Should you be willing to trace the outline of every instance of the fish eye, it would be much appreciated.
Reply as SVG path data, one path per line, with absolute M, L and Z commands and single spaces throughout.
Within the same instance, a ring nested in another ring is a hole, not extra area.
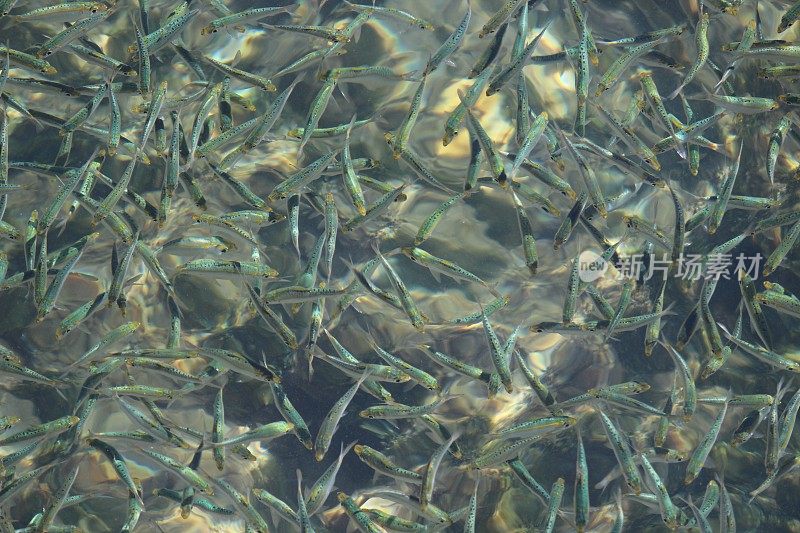
M 213 28 L 211 33 L 217 33 L 218 31 L 218 29 L 217 28 Z

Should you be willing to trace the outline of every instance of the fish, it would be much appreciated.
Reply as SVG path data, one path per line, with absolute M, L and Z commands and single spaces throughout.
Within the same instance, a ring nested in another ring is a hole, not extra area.
M 692 453 L 687 464 L 686 473 L 684 479 L 684 484 L 689 485 L 695 480 L 703 466 L 718 436 L 729 405 L 729 400 L 725 400 L 709 430 L 705 435 Z
M 317 462 L 321 461 L 324 457 L 329 447 L 334 434 L 341 419 L 350 403 L 363 383 L 371 375 L 367 370 L 358 380 L 343 396 L 336 401 L 324 419 L 318 432 L 313 448 L 314 452 L 314 456 Z
M 471 4 L 467 2 L 467 11 L 453 32 L 431 56 L 422 73 L 424 76 L 436 70 L 438 66 L 458 49 L 462 42 L 469 26 L 472 14 Z
M 0 460 L 0 530 L 40 531 L 85 529 L 72 511 L 91 497 L 118 514 L 121 532 L 196 520 L 237 522 L 250 531 L 339 529 L 419 531 L 513 529 L 517 514 L 529 528 L 621 531 L 662 524 L 669 529 L 736 530 L 793 529 L 778 492 L 797 468 L 793 437 L 800 396 L 789 380 L 800 368 L 791 332 L 800 313 L 793 271 L 800 227 L 793 115 L 799 101 L 794 1 L 776 10 L 735 0 L 707 0 L 678 9 L 653 2 L 636 4 L 647 17 L 570 0 L 565 25 L 540 14 L 544 2 L 516 0 L 428 4 L 303 0 L 283 7 L 141 0 L 128 14 L 111 2 L 29 3 L 0 0 L 0 14 L 7 37 L 0 45 L 0 293 L 0 374 L 6 377 L 0 439 L 9 449 Z M 267 477 L 239 475 L 264 461 L 293 467 L 271 469 Z M 588 266 L 582 253 L 593 249 L 601 258 Z M 608 268 L 591 280 L 584 267 Z M 101 511 L 95 528 L 111 524 Z

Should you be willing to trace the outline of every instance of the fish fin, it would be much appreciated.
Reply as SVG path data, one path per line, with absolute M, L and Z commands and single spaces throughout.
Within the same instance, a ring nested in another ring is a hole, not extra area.
M 229 65 L 229 66 L 234 67 L 242 60 L 242 55 L 241 50 L 237 50 L 237 51 L 233 59 Z

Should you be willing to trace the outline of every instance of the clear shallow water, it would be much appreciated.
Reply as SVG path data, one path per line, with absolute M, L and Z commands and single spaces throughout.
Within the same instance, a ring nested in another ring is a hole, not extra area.
M 649 359 L 643 355 L 644 330 L 614 333 L 617 340 L 604 345 L 602 335 L 547 335 L 528 330 L 531 324 L 560 320 L 572 261 L 583 250 L 602 251 L 582 226 L 555 252 L 551 240 L 573 202 L 522 171 L 518 178 L 551 200 L 562 213 L 558 218 L 523 200 L 534 229 L 540 259 L 535 277 L 525 265 L 511 194 L 488 182 L 451 208 L 422 247 L 469 270 L 510 299 L 490 320 L 502 341 L 520 325 L 517 347 L 559 402 L 601 386 L 638 379 L 651 387 L 637 399 L 661 409 L 672 388 L 674 364 L 661 347 Z M 326 299 L 323 325 L 359 359 L 381 363 L 368 344 L 367 329 L 380 346 L 434 375 L 451 397 L 433 415 L 451 431 L 459 431 L 463 460 L 445 457 L 436 480 L 433 503 L 449 512 L 465 507 L 479 479 L 478 531 L 534 530 L 541 527 L 546 508 L 503 464 L 475 472 L 465 468 L 491 439 L 488 433 L 548 412 L 516 368 L 513 392 L 487 397 L 487 387 L 436 364 L 418 348 L 423 344 L 491 372 L 493 367 L 481 323 L 454 326 L 446 321 L 478 311 L 494 298 L 481 284 L 440 280 L 399 254 L 388 257 L 430 323 L 419 333 L 402 312 L 366 293 L 333 321 L 336 299 Z M 31 283 L 1 293 L 0 329 L 3 342 L 27 366 L 54 378 L 108 332 L 130 320 L 142 323 L 136 333 L 96 354 L 96 361 L 125 349 L 165 347 L 171 319 L 165 290 L 136 253 L 127 276 L 142 276 L 128 288 L 126 317 L 117 308 L 101 309 L 61 339 L 54 331 L 66 314 L 109 287 L 111 248 L 119 238 L 105 227 L 91 228 L 91 215 L 81 208 L 64 227 L 48 233 L 48 248 L 53 251 L 97 229 L 101 235 L 87 247 L 49 315 L 36 324 Z M 243 281 L 177 272 L 181 263 L 214 255 L 202 249 L 157 255 L 174 286 L 182 312 L 180 346 L 227 348 L 280 369 L 285 391 L 315 436 L 328 411 L 353 382 L 319 358 L 310 377 L 304 351 L 289 352 L 250 307 Z M 373 244 L 385 253 L 411 244 L 421 223 L 450 195 L 424 184 L 404 162 L 394 160 L 382 135 L 402 123 L 418 82 L 367 78 L 341 84 L 319 122 L 321 127 L 346 124 L 354 113 L 376 121 L 353 132 L 352 156 L 379 159 L 380 167 L 364 174 L 396 187 L 406 182 L 405 201 L 393 203 L 381 216 L 347 233 L 340 229 L 329 287 L 344 287 L 353 279 L 346 263 L 360 267 L 374 257 Z M 249 446 L 257 461 L 244 461 L 229 452 L 221 474 L 208 451 L 203 454 L 199 471 L 225 479 L 248 496 L 253 487 L 266 489 L 296 509 L 296 468 L 310 486 L 335 459 L 340 445 L 356 441 L 382 451 L 406 468 L 423 468 L 439 444 L 419 420 L 378 421 L 361 418 L 357 412 L 378 402 L 362 390 L 355 395 L 321 463 L 291 435 Z M 740 531 L 796 530 L 795 473 L 788 474 L 748 504 L 750 492 L 765 479 L 763 435 L 733 448 L 730 435 L 750 409 L 731 405 L 706 466 L 692 485 L 684 486 L 685 464 L 655 465 L 674 502 L 692 516 L 684 500 L 701 501 L 708 480 L 724 476 Z M 745 146 L 734 193 L 766 197 L 786 188 L 780 209 L 794 209 L 794 137 L 787 135 L 772 188 L 764 170 L 769 135 L 786 109 L 760 115 L 726 116 L 704 134 L 721 145 L 720 153 L 702 149 L 701 172 L 694 178 L 674 151 L 660 155 L 661 176 L 671 180 L 688 214 L 693 214 L 718 188 L 742 142 Z M 10 517 L 19 529 L 52 500 L 42 486 L 54 490 L 77 460 L 81 468 L 71 494 L 96 493 L 97 497 L 61 511 L 55 521 L 90 531 L 119 531 L 127 512 L 127 491 L 105 458 L 82 440 L 94 433 L 137 429 L 113 399 L 102 394 L 82 430 L 78 449 L 9 500 Z M 459 50 L 427 78 L 420 114 L 409 144 L 441 182 L 461 191 L 471 150 L 465 126 L 447 148 L 440 143 L 445 119 L 458 102 L 457 91 L 472 85 L 464 76 L 491 39 L 478 39 L 477 31 L 503 2 L 473 2 L 470 28 Z M 344 55 L 327 59 L 324 68 L 380 64 L 401 73 L 419 70 L 463 17 L 465 2 L 386 2 L 436 24 L 433 33 L 375 16 L 364 24 Z M 275 138 L 243 157 L 231 173 L 264 199 L 284 177 L 343 144 L 343 137 L 311 140 L 298 162 L 297 141 L 283 138 L 286 131 L 303 125 L 311 102 L 321 85 L 314 62 L 294 92 L 272 133 Z M 140 452 L 149 446 L 188 465 L 195 450 L 109 438 L 142 486 L 145 508 L 136 531 L 243 531 L 242 512 L 226 518 L 196 509 L 184 520 L 176 503 L 151 494 L 158 488 L 184 489 L 186 482 Z M 248 25 L 246 31 L 200 36 L 200 29 L 214 16 L 202 1 L 201 11 L 179 35 L 189 50 L 227 63 L 237 58 L 237 68 L 269 76 L 303 54 L 326 46 L 324 39 Z M 174 425 L 209 434 L 217 388 L 224 385 L 225 436 L 281 419 L 267 385 L 229 372 L 207 386 L 169 401 L 156 401 Z M 309 201 L 309 193 L 334 192 L 340 223 L 356 215 L 338 176 L 329 176 L 304 189 L 300 210 L 300 261 L 291 242 L 287 220 L 264 228 L 253 227 L 261 259 L 280 272 L 267 290 L 294 281 L 324 230 L 323 216 Z M 675 221 L 671 198 L 594 157 L 591 161 L 609 203 L 609 217 L 592 219 L 612 243 L 626 232 L 620 215 L 635 213 L 657 224 L 670 238 Z M 659 417 L 588 401 L 567 410 L 578 419 L 588 460 L 591 488 L 617 464 L 595 409 L 601 406 L 638 451 L 650 449 Z M 774 394 L 778 381 L 791 376 L 755 362 L 736 348 L 722 369 L 704 381 L 698 375 L 710 354 L 699 332 L 681 352 L 696 378 L 699 397 L 735 394 Z M 595 36 L 615 39 L 698 19 L 692 3 L 591 2 L 582 5 Z M 79 370 L 57 389 L 8 378 L 3 390 L 2 415 L 22 418 L 13 431 L 70 414 L 87 370 Z M 547 491 L 560 476 L 567 486 L 556 530 L 571 531 L 577 433 L 570 428 L 524 449 L 519 458 Z M 129 204 L 118 204 L 140 225 L 142 241 L 152 248 L 184 235 L 223 235 L 236 245 L 223 258 L 250 261 L 253 247 L 246 241 L 192 222 L 200 211 L 185 188 L 179 187 L 163 229 Z M 553 122 L 570 132 L 575 114 L 574 76 L 568 62 L 524 67 L 533 112 L 547 111 Z M 381 508 L 405 518 L 416 518 L 408 509 L 369 496 L 369 491 L 388 486 L 414 496 L 418 488 L 376 475 L 351 452 L 345 458 L 335 484 L 364 507 Z M 43 213 L 61 185 L 56 175 L 11 169 L 9 182 L 26 186 L 10 194 L 3 220 L 22 230 L 34 208 Z M 12 161 L 53 162 L 62 139 L 56 126 L 39 130 L 18 111 L 9 110 L 9 156 Z M 496 146 L 515 152 L 516 83 L 510 83 L 498 94 L 480 99 L 473 109 Z M 545 0 L 530 12 L 531 36 L 553 19 L 535 54 L 554 53 L 579 41 L 567 4 Z M 110 57 L 125 58 L 135 36 L 127 12 L 139 13 L 136 3 L 119 2 L 115 13 L 88 34 Z M 188 170 L 204 193 L 207 214 L 221 214 L 249 207 L 200 160 Z M 168 98 L 191 93 L 198 78 L 168 45 L 153 57 L 153 86 L 168 80 Z M 690 455 L 707 432 L 721 406 L 701 403 L 691 420 L 671 425 L 665 447 Z M 664 337 L 671 340 L 699 297 L 700 283 L 670 279 L 665 295 Z M 703 253 L 742 232 L 765 212 L 730 211 L 714 236 L 701 227 L 687 235 L 687 253 Z M 68 118 L 89 100 L 94 91 L 73 99 L 8 83 L 6 90 L 33 109 Z M 719 45 L 737 39 L 754 12 L 748 1 L 736 14 L 713 14 L 710 32 L 712 61 L 728 65 Z M 59 72 L 50 78 L 77 87 L 103 81 L 103 71 L 61 50 L 47 59 Z M 6 17 L 0 39 L 23 51 L 61 30 L 54 21 L 16 23 Z M 280 16 L 277 21 L 343 27 L 354 14 L 332 0 L 319 9 L 312 3 L 298 3 L 295 17 Z M 150 165 L 137 164 L 130 186 L 157 207 L 166 164 L 149 142 Z M 590 531 L 609 531 L 616 515 L 616 491 L 630 492 L 618 478 L 604 490 L 592 488 Z M 731 80 L 737 93 L 773 97 L 792 88 L 756 78 L 757 60 L 740 65 Z M 720 281 L 711 304 L 714 319 L 732 329 L 741 295 L 734 279 Z M 637 87 L 635 62 L 614 88 L 595 101 L 621 117 Z M 664 529 L 658 512 L 626 496 L 622 501 L 627 531 Z M 776 351 L 790 358 L 797 346 L 792 317 L 767 310 Z M 344 531 L 351 526 L 333 494 L 313 521 L 317 530 Z M 140 95 L 119 93 L 124 137 L 137 142 L 145 116 L 131 112 Z M 685 73 L 695 58 L 692 30 L 657 48 L 675 59 Z M 555 171 L 580 192 L 584 186 L 572 160 L 560 171 L 541 140 L 530 157 Z M 635 289 L 626 317 L 651 312 L 659 284 L 647 281 Z M 772 231 L 742 242 L 732 253 L 769 255 L 780 240 Z M 102 140 L 77 131 L 67 165 L 79 167 Z M 309 329 L 310 304 L 295 313 L 275 305 L 302 345 Z M 387 385 L 398 402 L 418 405 L 435 400 L 434 392 L 402 385 Z M 275 97 L 234 78 L 230 87 L 264 112 Z M 182 382 L 133 367 L 128 372 L 135 383 L 179 389 Z M 22 244 L 3 239 L 10 275 L 25 269 Z M 770 279 L 797 293 L 792 252 Z M 653 66 L 654 78 L 662 95 L 671 93 L 683 74 Z M 117 180 L 131 157 L 123 150 L 103 161 L 102 172 Z M 772 38 L 782 11 L 770 3 L 761 3 L 765 38 Z M 651 145 L 666 134 L 648 119 L 639 117 L 635 131 Z M 51 437 L 16 467 L 19 474 L 44 463 Z M 684 92 L 691 97 L 719 79 L 707 66 Z M 615 306 L 622 284 L 609 274 L 595 284 Z M 175 8 L 172 3 L 153 2 L 149 11 L 152 31 Z M 599 316 L 589 297 L 579 297 L 575 321 L 596 320 Z M 256 501 L 252 503 L 277 532 L 293 528 Z M 587 138 L 602 144 L 610 135 L 596 118 L 587 125 Z M 184 131 L 190 133 L 199 101 L 179 109 Z M 641 253 L 644 239 L 634 235 L 619 247 L 623 256 Z M 621 52 L 603 46 L 595 81 Z M 107 129 L 111 112 L 104 101 L 88 123 Z M 512 20 L 498 58 L 507 63 L 517 24 Z M 691 102 L 697 117 L 707 117 L 715 108 L 708 101 Z M 183 370 L 200 373 L 207 359 L 175 362 Z M 105 379 L 101 388 L 128 382 L 124 369 Z M 384 268 L 370 279 L 386 291 L 392 290 Z M 233 104 L 234 125 L 256 115 Z M 213 502 L 233 510 L 233 502 L 217 490 Z M 233 143 L 207 157 L 215 163 L 237 145 Z M 290 74 L 273 80 L 281 91 L 297 77 Z M 213 84 L 223 77 L 206 63 L 202 68 Z M 234 13 L 257 4 L 226 2 Z M 11 77 L 38 75 L 12 65 Z M 318 348 L 332 354 L 330 342 L 321 334 Z M 745 317 L 743 338 L 756 342 Z M 683 119 L 677 99 L 666 106 Z M 212 136 L 220 133 L 215 105 Z M 794 438 L 782 463 L 795 454 Z M 40 7 L 31 1 L 13 13 Z M 286 215 L 285 199 L 272 207 Z M 97 186 L 95 197 L 101 199 L 109 189 Z M 369 204 L 381 195 L 367 189 Z

